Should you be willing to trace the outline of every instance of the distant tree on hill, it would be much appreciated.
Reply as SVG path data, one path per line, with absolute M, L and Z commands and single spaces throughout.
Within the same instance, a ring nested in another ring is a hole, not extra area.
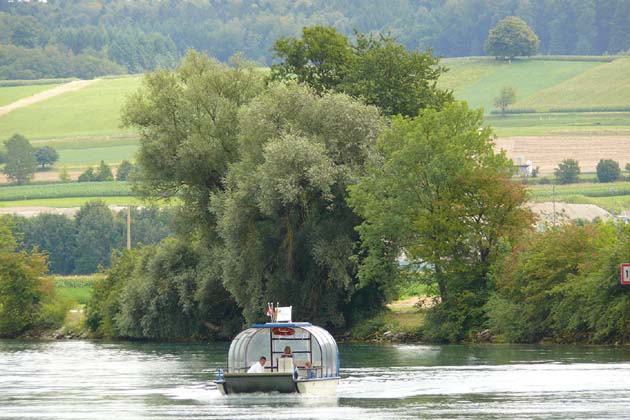
M 65 182 L 70 182 L 70 176 L 68 171 L 66 167 L 64 166 L 61 171 L 59 175 L 59 180 L 62 182 L 67 183 Z
M 43 146 L 45 147 L 35 148 L 35 155 L 37 162 L 41 165 L 42 169 L 48 164 L 52 166 L 59 158 L 58 152 L 53 148 L 49 146 Z
M 558 166 L 554 171 L 556 177 L 559 184 L 565 184 L 574 183 L 578 181 L 578 177 L 580 173 L 580 169 L 578 161 L 573 159 L 564 159 Z
M 4 168 L 4 172 L 9 179 L 21 184 L 25 184 L 29 182 L 35 173 L 37 166 L 37 162 L 34 149 L 26 138 L 20 134 L 16 134 L 4 142 L 6 150 L 6 163 Z
M 110 167 L 102 160 L 101 161 L 99 167 L 97 170 L 96 175 L 96 181 L 113 181 L 114 179 L 113 174 Z
M 621 170 L 618 162 L 610 159 L 601 159 L 597 165 L 596 169 L 598 181 L 603 183 L 608 182 L 614 182 L 619 178 L 621 174 Z
M 502 113 L 504 114 L 509 105 L 513 104 L 516 100 L 516 93 L 513 87 L 509 86 L 505 86 L 501 88 L 499 96 L 494 99 L 494 105 L 498 108 L 500 108 Z
M 82 172 L 78 178 L 78 182 L 93 182 L 97 180 L 96 175 L 94 171 L 94 168 L 90 167 L 83 172 L 83 174 Z
M 535 54 L 538 50 L 540 42 L 538 37 L 528 25 L 521 19 L 515 16 L 508 16 L 499 22 L 496 27 L 490 30 L 484 48 L 485 52 L 498 58 L 507 58 L 511 59 L 517 56 L 530 56 Z
M 116 180 L 119 181 L 127 181 L 132 170 L 133 170 L 133 166 L 129 161 L 125 160 L 123 160 L 117 169 L 116 176 Z

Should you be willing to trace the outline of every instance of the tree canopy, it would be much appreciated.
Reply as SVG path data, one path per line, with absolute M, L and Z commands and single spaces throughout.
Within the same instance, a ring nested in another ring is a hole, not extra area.
M 621 170 L 618 162 L 611 159 L 601 159 L 598 163 L 596 168 L 597 178 L 599 182 L 614 182 L 619 178 L 621 174 Z
M 256 98 L 240 115 L 241 136 L 240 143 L 242 159 L 231 167 L 226 180 L 226 190 L 213 196 L 212 208 L 217 216 L 220 235 L 224 242 L 222 254 L 223 280 L 227 288 L 243 308 L 247 320 L 259 320 L 266 302 L 273 300 L 295 304 L 297 317 L 336 327 L 346 324 L 344 313 L 349 297 L 360 287 L 355 276 L 356 270 L 351 258 L 354 245 L 358 238 L 354 229 L 359 220 L 346 203 L 347 189 L 361 172 L 383 123 L 376 108 L 363 105 L 342 94 L 327 93 L 319 96 L 307 87 L 290 84 L 272 84 L 268 91 Z
M 4 167 L 4 172 L 10 180 L 12 180 L 19 184 L 26 184 L 32 179 L 37 167 L 37 162 L 35 154 L 35 150 L 24 136 L 16 134 L 4 141 L 6 152 L 6 163 Z
M 579 162 L 574 159 L 565 159 L 553 170 L 559 184 L 565 184 L 574 183 L 578 181 L 580 172 Z
M 371 165 L 367 173 L 356 186 L 351 187 L 351 204 L 365 220 L 358 229 L 368 256 L 359 268 L 368 275 L 386 259 L 392 264 L 403 252 L 411 261 L 427 265 L 433 280 L 439 287 L 443 308 L 456 307 L 467 292 L 476 302 L 464 304 L 470 310 L 467 316 L 482 305 L 485 295 L 491 288 L 489 273 L 499 241 L 512 239 L 531 224 L 531 213 L 522 206 L 526 198 L 523 187 L 510 181 L 513 170 L 512 164 L 503 154 L 494 154 L 490 128 L 482 128 L 482 112 L 469 110 L 465 104 L 453 103 L 445 106 L 443 111 L 425 110 L 415 119 L 394 118 L 391 128 L 383 134 L 378 144 L 382 158 Z M 458 335 L 481 323 L 481 319 L 472 319 L 469 325 L 457 325 L 440 338 L 455 341 L 462 338 Z
M 378 108 L 387 115 L 401 114 L 411 116 L 417 115 L 420 109 L 429 106 L 440 108 L 445 103 L 452 100 L 451 92 L 437 88 L 437 79 L 446 69 L 438 65 L 439 61 L 430 51 L 423 53 L 408 50 L 389 36 L 367 36 L 356 32 L 356 45 L 352 45 L 346 36 L 338 33 L 331 27 L 304 27 L 302 39 L 290 38 L 283 38 L 277 41 L 274 47 L 275 57 L 281 61 L 272 66 L 272 78 L 278 80 L 295 80 L 307 84 L 320 93 L 326 90 L 334 90 L 348 94 Z
M 515 16 L 508 16 L 500 21 L 497 26 L 490 30 L 484 48 L 485 52 L 489 55 L 506 58 L 513 58 L 517 56 L 533 56 L 538 50 L 540 42 L 539 39 L 525 21 Z
M 47 165 L 52 165 L 59 159 L 59 155 L 57 151 L 53 148 L 49 146 L 42 146 L 44 147 L 35 148 L 35 157 L 38 163 L 43 169 Z

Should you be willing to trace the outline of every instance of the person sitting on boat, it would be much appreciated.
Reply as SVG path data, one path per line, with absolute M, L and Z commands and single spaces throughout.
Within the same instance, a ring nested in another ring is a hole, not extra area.
M 284 358 L 291 358 L 293 357 L 292 352 L 292 350 L 290 346 L 285 346 L 284 351 L 281 357 Z
M 312 363 L 310 361 L 306 361 L 304 365 L 304 369 L 306 370 L 306 376 L 308 379 L 312 379 L 317 377 L 317 373 L 315 368 L 314 370 L 312 367 Z
M 255 373 L 265 373 L 265 368 L 266 360 L 267 360 L 265 356 L 261 356 L 258 362 L 254 363 L 248 370 L 247 372 L 248 374 Z

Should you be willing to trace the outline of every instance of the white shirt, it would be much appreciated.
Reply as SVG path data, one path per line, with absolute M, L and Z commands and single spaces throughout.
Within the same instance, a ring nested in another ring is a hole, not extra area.
M 259 361 L 254 364 L 248 369 L 247 373 L 265 373 L 265 370 L 264 365 L 261 365 L 260 361 Z

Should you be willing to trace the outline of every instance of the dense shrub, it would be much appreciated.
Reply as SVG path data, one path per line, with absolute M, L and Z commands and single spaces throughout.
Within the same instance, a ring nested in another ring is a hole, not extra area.
M 113 265 L 106 277 L 95 284 L 92 297 L 88 304 L 88 327 L 101 336 L 152 339 L 183 339 L 213 336 L 231 336 L 241 328 L 242 320 L 238 308 L 221 283 L 210 280 L 216 278 L 212 273 L 214 265 L 207 264 L 200 248 L 175 239 L 167 239 L 160 244 L 123 252 L 114 257 Z
M 619 271 L 620 263 L 627 261 L 630 238 L 630 227 L 610 224 L 567 225 L 547 232 L 534 234 L 497 263 L 495 274 L 497 290 L 486 306 L 489 324 L 499 339 L 510 342 L 535 342 L 546 340 L 561 342 L 624 343 L 630 341 L 630 326 L 623 321 L 630 315 L 630 297 L 619 282 Z
M 598 181 L 603 183 L 608 182 L 614 182 L 619 178 L 621 174 L 621 170 L 618 162 L 611 159 L 601 159 L 597 165 L 596 169 Z
M 554 173 L 559 184 L 566 184 L 578 182 L 580 171 L 579 162 L 573 159 L 565 159 L 560 163 L 556 169 L 554 169 Z

